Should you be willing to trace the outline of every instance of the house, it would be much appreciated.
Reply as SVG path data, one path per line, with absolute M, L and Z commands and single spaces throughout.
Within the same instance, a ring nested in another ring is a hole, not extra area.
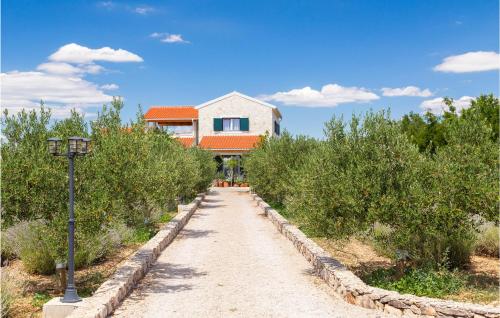
M 268 134 L 274 136 L 280 136 L 280 124 L 282 116 L 277 107 L 249 96 L 237 92 L 233 92 L 196 106 L 152 106 L 144 116 L 150 127 L 155 127 L 169 132 L 185 146 L 197 146 L 212 151 L 219 164 L 219 169 L 224 170 L 223 162 L 231 157 L 240 159 L 242 155 L 255 147 L 263 135 Z

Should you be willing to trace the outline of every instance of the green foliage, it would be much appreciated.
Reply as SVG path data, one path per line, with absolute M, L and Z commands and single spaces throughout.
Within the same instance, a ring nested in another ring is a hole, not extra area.
M 49 274 L 53 272 L 55 268 L 55 254 L 51 247 L 52 241 L 50 236 L 50 232 L 47 223 L 39 220 L 35 221 L 22 221 L 11 227 L 6 230 L 2 242 L 11 253 L 23 259 L 23 264 L 27 271 L 33 273 Z
M 129 241 L 131 243 L 145 243 L 155 235 L 157 231 L 155 229 L 151 227 L 143 226 L 144 227 L 139 227 L 135 229 L 132 236 Z
M 421 152 L 427 151 L 434 153 L 437 147 L 446 145 L 446 141 L 444 135 L 444 129 L 440 117 L 437 116 L 429 112 L 428 112 L 423 115 L 412 113 L 404 115 L 401 121 L 402 129 L 408 136 L 411 141 L 418 146 Z
M 49 294 L 45 293 L 38 293 L 38 292 L 34 294 L 32 301 L 32 305 L 36 307 L 42 308 L 45 303 L 49 301 L 52 297 Z
M 500 129 L 499 124 L 499 118 L 500 108 L 499 99 L 491 95 L 482 95 L 472 101 L 469 108 L 462 110 L 461 115 L 458 115 L 456 109 L 453 105 L 453 99 L 445 98 L 444 101 L 448 108 L 440 117 L 429 112 L 423 115 L 412 113 L 403 116 L 401 120 L 401 127 L 411 141 L 418 146 L 421 152 L 429 151 L 431 153 L 435 153 L 437 148 L 447 145 L 446 130 L 446 125 L 458 117 L 466 118 L 471 117 L 477 118 L 486 123 L 489 134 L 492 141 L 498 141 L 499 133 Z
M 481 95 L 476 99 L 472 101 L 470 107 L 463 110 L 462 117 L 477 116 L 485 121 L 490 131 L 491 137 L 493 141 L 498 141 L 500 130 L 500 122 L 499 118 L 500 114 L 500 100 L 492 94 L 487 95 Z
M 492 256 L 493 257 L 499 257 L 500 245 L 500 232 L 499 227 L 492 224 L 487 224 L 480 228 L 475 245 L 475 252 L 480 255 Z
M 95 261 L 103 258 L 108 255 L 121 245 L 122 243 L 130 241 L 134 234 L 134 230 L 131 229 L 120 223 L 112 228 L 100 230 L 97 234 L 79 232 L 76 237 L 77 239 L 77 244 L 75 248 L 75 265 L 77 268 L 89 266 Z
M 499 149 L 492 128 L 499 126 L 488 118 L 494 118 L 491 109 L 498 109 L 498 99 L 482 96 L 462 114 L 457 114 L 451 100 L 447 99 L 450 111 L 439 117 L 429 114 L 424 119 L 413 113 L 399 121 L 391 120 L 388 113 L 368 113 L 362 118 L 354 116 L 347 125 L 344 120 L 334 118 L 325 125 L 325 140 L 305 143 L 286 134 L 280 139 L 264 140 L 258 149 L 250 153 L 244 165 L 251 185 L 264 199 L 277 203 L 284 203 L 286 212 L 308 232 L 314 235 L 340 239 L 359 233 L 371 233 L 379 250 L 396 260 L 401 253 L 409 255 L 409 264 L 425 267 L 438 268 L 442 263 L 451 268 L 466 265 L 474 248 L 475 233 L 482 221 L 499 222 L 498 178 L 499 172 Z
M 280 138 L 265 136 L 261 142 L 259 147 L 250 153 L 243 161 L 247 179 L 251 185 L 261 196 L 267 200 L 278 203 L 282 203 L 286 196 L 291 192 L 295 192 L 291 186 L 292 179 L 291 174 L 301 166 L 306 158 L 305 154 L 315 148 L 317 143 L 314 139 L 302 136 L 294 138 L 285 130 Z
M 369 285 L 385 289 L 397 291 L 401 293 L 432 297 L 442 297 L 459 292 L 464 286 L 465 279 L 456 271 L 449 271 L 445 269 L 435 270 L 430 268 L 418 269 L 407 269 L 402 277 L 397 278 L 397 271 L 393 268 L 388 269 L 378 269 L 362 278 Z
M 54 157 L 48 154 L 47 137 L 58 137 L 64 140 L 74 135 L 92 138 L 92 151 L 88 156 L 76 158 L 75 173 L 76 263 L 77 267 L 89 265 L 94 261 L 107 255 L 125 240 L 127 228 L 147 227 L 158 219 L 161 213 L 179 201 L 188 200 L 205 189 L 213 179 L 215 168 L 211 153 L 200 149 L 186 149 L 169 135 L 157 130 L 147 130 L 140 111 L 135 120 L 124 127 L 119 116 L 124 103 L 117 98 L 108 106 L 103 106 L 96 119 L 88 124 L 77 112 L 72 112 L 71 117 L 63 120 L 50 120 L 50 111 L 42 107 L 40 111 L 21 112 L 16 115 L 5 113 L 2 119 L 2 130 L 5 140 L 1 145 L 2 163 L 2 228 L 5 229 L 23 221 L 44 220 L 27 240 L 39 248 L 18 249 L 17 255 L 33 272 L 50 273 L 54 271 L 54 260 L 66 260 L 68 199 L 67 159 L 63 157 Z M 8 253 L 7 249 L 2 249 L 2 253 Z
M 216 177 L 216 163 L 213 157 L 213 154 L 209 152 L 196 147 L 193 147 L 188 150 L 194 157 L 199 167 L 198 172 L 199 170 L 199 177 L 196 183 L 195 188 L 196 192 L 202 192 L 210 186 L 212 182 Z
M 173 218 L 172 214 L 174 213 L 167 213 L 169 212 L 162 214 L 159 219 L 159 223 L 166 223 L 170 222 Z

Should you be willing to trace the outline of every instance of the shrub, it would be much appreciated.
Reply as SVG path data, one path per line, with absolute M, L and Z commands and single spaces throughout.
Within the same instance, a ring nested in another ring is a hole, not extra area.
M 396 271 L 393 267 L 390 269 L 378 269 L 364 277 L 363 280 L 369 285 L 385 289 L 394 290 L 403 293 L 413 294 L 418 296 L 441 297 L 459 292 L 464 286 L 465 279 L 456 271 L 449 271 L 445 269 L 435 270 L 430 268 L 416 269 L 408 269 L 401 278 L 397 278 Z
M 306 159 L 310 151 L 316 147 L 317 143 L 314 139 L 302 136 L 294 138 L 286 131 L 279 138 L 266 136 L 262 140 L 259 147 L 244 158 L 243 164 L 247 179 L 251 186 L 265 199 L 275 203 L 282 203 L 287 195 L 296 191 L 291 186 L 292 178 L 292 173 L 300 167 Z
M 46 223 L 42 221 L 22 221 L 6 230 L 5 233 L 5 240 L 2 244 L 6 244 L 13 253 L 23 261 L 23 264 L 27 271 L 32 273 L 49 274 L 53 273 L 55 270 L 55 264 L 54 255 L 50 247 L 50 241 L 47 236 L 48 228 Z
M 188 151 L 195 159 L 199 166 L 197 170 L 198 170 L 198 179 L 195 185 L 196 192 L 203 192 L 209 187 L 216 176 L 216 163 L 211 152 L 202 149 L 197 147 L 191 147 Z
M 94 233 L 84 237 L 78 237 L 78 244 L 75 248 L 75 267 L 79 268 L 91 265 L 95 261 L 100 259 L 110 254 L 123 243 L 131 240 L 133 236 L 134 231 L 123 224 L 119 224 L 110 228 L 104 229 L 96 233 Z
M 150 227 L 160 216 L 162 211 L 168 210 L 178 200 L 187 201 L 206 188 L 212 180 L 215 169 L 211 154 L 202 149 L 186 149 L 165 132 L 153 129 L 147 129 L 141 112 L 137 113 L 137 118 L 124 127 L 120 115 L 123 105 L 122 100 L 116 99 L 109 106 L 105 105 L 99 113 L 97 119 L 87 124 L 82 116 L 73 111 L 69 118 L 62 120 L 51 120 L 49 111 L 42 106 L 40 111 L 21 112 L 12 116 L 5 112 L 2 121 L 2 132 L 5 139 L 1 146 L 2 162 L 2 230 L 21 222 L 44 221 L 36 226 L 37 230 L 23 239 L 28 242 L 35 242 L 32 248 L 23 247 L 18 254 L 30 271 L 49 273 L 54 270 L 54 260 L 67 260 L 67 225 L 68 213 L 67 158 L 49 156 L 47 149 L 47 138 L 52 137 L 66 138 L 75 135 L 92 138 L 92 151 L 88 156 L 76 158 L 75 171 L 75 246 L 77 267 L 87 265 L 109 253 L 125 239 L 118 234 L 115 224 L 122 224 L 132 228 Z M 2 254 L 12 253 L 6 248 L 2 248 Z M 17 243 L 7 242 L 7 247 Z
M 330 237 L 343 238 L 366 229 L 375 221 L 392 227 L 390 223 L 396 212 L 407 218 L 412 207 L 406 198 L 415 185 L 415 180 L 417 172 L 415 168 L 422 159 L 415 147 L 408 143 L 406 138 L 399 130 L 397 124 L 388 119 L 388 115 L 383 113 L 376 114 L 368 113 L 362 123 L 359 117 L 353 117 L 348 130 L 342 119 L 333 119 L 326 124 L 325 132 L 327 138 L 317 149 L 309 154 L 306 162 L 294 177 L 296 193 L 288 198 L 288 207 L 295 214 L 302 215 L 304 222 L 324 235 Z
M 491 131 L 495 124 L 485 119 L 484 112 L 475 110 L 475 106 L 462 115 L 451 112 L 445 114 L 445 119 L 437 118 L 443 142 L 424 151 L 408 139 L 408 122 L 391 120 L 389 114 L 384 112 L 375 113 L 369 112 L 363 117 L 353 116 L 348 126 L 343 119 L 334 118 L 325 125 L 325 140 L 311 143 L 313 147 L 297 147 L 300 142 L 285 134 L 282 140 L 264 140 L 259 147 L 248 155 L 245 166 L 250 184 L 264 199 L 285 204 L 285 209 L 309 234 L 340 239 L 371 230 L 377 244 L 388 255 L 396 261 L 401 253 L 409 256 L 409 264 L 437 269 L 444 264 L 450 268 L 463 266 L 467 264 L 474 247 L 475 233 L 480 219 L 498 223 L 498 199 L 499 149 Z M 390 233 L 380 232 L 372 224 L 388 229 Z
M 9 275 L 2 271 L 0 286 L 0 297 L 1 305 L 0 310 L 2 318 L 6 318 L 10 316 L 11 312 L 11 308 L 16 296 L 14 292 L 15 287 L 13 280 Z
M 476 254 L 490 256 L 495 257 L 499 257 L 500 241 L 500 234 L 499 227 L 493 224 L 489 223 L 482 227 L 481 228 L 477 236 L 477 240 L 475 244 L 475 250 Z

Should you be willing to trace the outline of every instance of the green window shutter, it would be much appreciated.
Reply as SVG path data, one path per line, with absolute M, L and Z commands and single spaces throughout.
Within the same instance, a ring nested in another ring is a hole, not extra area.
M 214 118 L 214 131 L 222 131 L 223 129 L 223 122 L 222 118 Z
M 240 130 L 243 131 L 249 131 L 249 118 L 240 118 Z

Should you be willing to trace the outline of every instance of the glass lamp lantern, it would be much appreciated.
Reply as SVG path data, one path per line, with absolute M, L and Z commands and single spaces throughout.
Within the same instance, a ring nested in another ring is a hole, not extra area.
M 48 147 L 49 153 L 53 155 L 57 155 L 61 153 L 61 146 L 62 140 L 58 138 L 49 138 L 48 141 Z
M 90 141 L 92 141 L 88 138 L 82 138 L 80 142 L 81 146 L 79 147 L 79 151 L 78 153 L 83 155 L 88 153 L 90 150 Z
M 69 137 L 68 140 L 69 153 L 73 153 L 74 154 L 78 153 L 78 149 L 79 145 L 81 148 L 81 137 Z

